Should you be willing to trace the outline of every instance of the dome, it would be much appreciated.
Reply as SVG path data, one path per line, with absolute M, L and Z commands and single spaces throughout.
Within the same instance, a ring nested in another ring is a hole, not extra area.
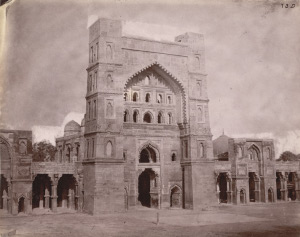
M 68 136 L 80 133 L 81 129 L 80 125 L 76 122 L 73 120 L 69 122 L 65 125 L 64 132 L 64 136 Z

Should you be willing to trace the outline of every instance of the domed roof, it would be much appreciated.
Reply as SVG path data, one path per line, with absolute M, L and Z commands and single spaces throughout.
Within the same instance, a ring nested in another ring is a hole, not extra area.
M 69 122 L 65 125 L 64 130 L 64 135 L 66 136 L 73 135 L 79 133 L 80 133 L 81 129 L 80 125 L 76 122 L 73 120 Z

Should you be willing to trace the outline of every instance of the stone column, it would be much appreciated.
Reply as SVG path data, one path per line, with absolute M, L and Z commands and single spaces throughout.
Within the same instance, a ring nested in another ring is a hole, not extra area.
M 68 194 L 66 189 L 63 189 L 62 194 L 62 206 L 63 208 L 67 208 L 68 204 L 67 206 L 68 202 Z
M 7 209 L 9 213 L 12 213 L 12 199 L 13 201 L 12 197 L 12 193 L 10 179 L 7 180 L 8 190 L 8 196 L 7 205 Z
M 52 210 L 53 212 L 57 212 L 57 183 L 56 181 L 52 181 L 51 184 L 52 188 L 51 186 L 52 190 L 51 203 Z
M 50 197 L 48 188 L 45 188 L 45 193 L 44 198 L 45 196 L 45 208 L 48 209 L 49 207 L 49 197 Z
M 70 209 L 74 209 L 74 191 L 75 190 L 69 189 L 68 200 L 68 208 Z
M 232 203 L 232 198 L 231 183 L 231 179 L 227 179 L 227 202 L 228 204 Z
M 78 204 L 79 200 L 78 189 L 78 184 L 76 181 L 75 185 L 74 198 L 74 209 L 78 211 Z
M 289 173 L 287 171 L 284 175 L 283 173 L 283 182 L 284 180 L 283 185 L 284 199 L 286 201 L 288 201 L 288 190 L 287 185 L 288 177 Z
M 255 202 L 260 202 L 260 180 L 259 175 L 255 174 L 254 180 L 255 182 L 255 191 L 254 189 L 255 193 Z
M 9 211 L 8 210 L 8 196 L 6 190 L 3 190 L 3 197 L 2 195 L 3 201 L 3 210 Z
M 42 182 L 40 185 L 40 193 L 39 208 L 42 209 L 43 209 L 43 204 L 44 192 L 44 188 Z

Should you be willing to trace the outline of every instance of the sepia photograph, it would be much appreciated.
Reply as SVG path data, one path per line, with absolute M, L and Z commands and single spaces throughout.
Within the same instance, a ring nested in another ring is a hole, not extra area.
M 250 236 L 300 236 L 300 0 L 76 0 L 0 0 L 0 236 L 32 237 L 137 236 Z

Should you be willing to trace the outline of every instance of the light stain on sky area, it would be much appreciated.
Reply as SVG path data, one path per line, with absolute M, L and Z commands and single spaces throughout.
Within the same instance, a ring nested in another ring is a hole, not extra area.
M 0 83 L 1 127 L 17 129 L 33 129 L 36 140 L 47 139 L 54 141 L 54 137 L 60 134 L 68 119 L 75 119 L 79 124 L 85 110 L 86 70 L 88 63 L 88 32 L 87 27 L 97 16 L 124 20 L 124 34 L 140 36 L 157 40 L 173 41 L 175 36 L 188 31 L 205 34 L 206 73 L 208 74 L 208 85 L 210 116 L 212 132 L 215 138 L 222 134 L 223 128 L 228 136 L 241 137 L 269 137 L 275 140 L 277 158 L 284 149 L 300 154 L 300 111 L 299 107 L 300 95 L 300 29 L 300 6 L 297 0 L 294 8 L 282 7 L 281 2 L 271 1 L 144 1 L 47 1 L 29 0 L 25 1 L 15 0 L 1 7 L 1 34 L 1 48 Z

